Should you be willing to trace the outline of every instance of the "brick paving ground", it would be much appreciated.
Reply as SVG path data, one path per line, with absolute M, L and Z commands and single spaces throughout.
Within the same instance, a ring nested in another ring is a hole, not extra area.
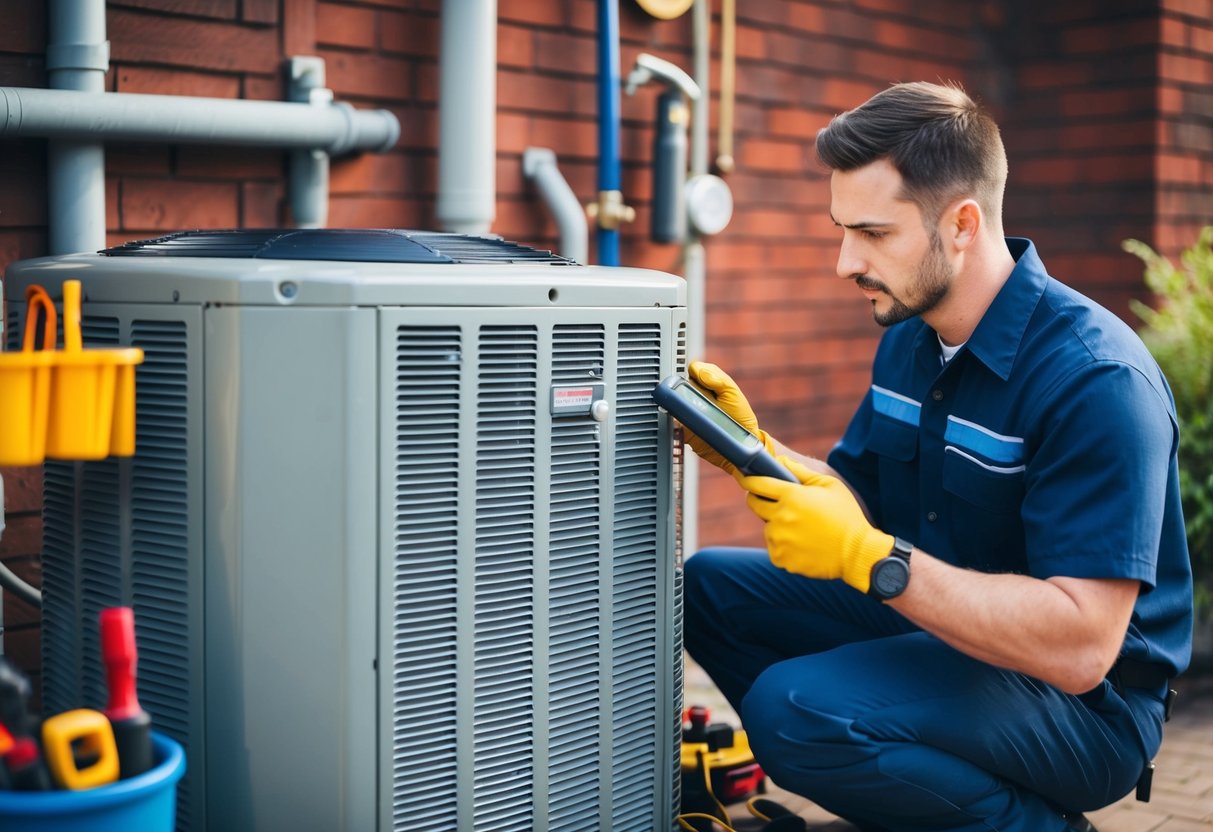
M 1132 794 L 1110 806 L 1087 815 L 1100 832 L 1213 832 L 1213 676 L 1180 679 L 1177 687 L 1180 692 L 1173 718 L 1166 726 L 1162 748 L 1157 757 L 1152 796 L 1149 803 L 1137 802 Z M 702 670 L 687 660 L 685 703 L 707 705 L 712 711 L 712 720 L 738 724 L 736 716 Z M 856 832 L 854 827 L 803 798 L 771 787 L 768 796 L 804 817 L 811 832 Z M 757 832 L 763 824 L 748 815 L 742 806 L 729 808 L 737 832 Z

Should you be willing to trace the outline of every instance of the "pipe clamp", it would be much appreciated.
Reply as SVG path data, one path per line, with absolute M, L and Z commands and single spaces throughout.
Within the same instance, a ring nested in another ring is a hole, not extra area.
M 18 90 L 13 88 L 0 87 L 0 100 L 4 105 L 3 118 L 0 118 L 0 135 L 19 132 L 22 124 L 22 103 Z
M 104 73 L 109 70 L 110 50 L 109 41 L 94 44 L 51 44 L 46 49 L 46 66 L 49 73 L 59 70 L 96 70 Z
M 354 122 L 355 112 L 353 106 L 345 102 L 335 102 L 329 106 L 330 111 L 336 113 L 340 116 L 343 126 L 342 131 L 326 149 L 331 156 L 339 156 L 354 148 L 357 144 L 357 130 Z

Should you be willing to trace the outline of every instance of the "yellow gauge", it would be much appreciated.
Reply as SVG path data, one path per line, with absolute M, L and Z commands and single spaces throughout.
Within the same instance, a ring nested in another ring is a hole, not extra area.
M 692 6 L 693 0 L 636 0 L 637 5 L 644 11 L 654 17 L 666 20 L 673 19 L 683 14 Z

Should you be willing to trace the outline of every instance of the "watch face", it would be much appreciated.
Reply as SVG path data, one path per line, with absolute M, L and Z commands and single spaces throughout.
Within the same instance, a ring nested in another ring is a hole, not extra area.
M 900 558 L 891 556 L 879 561 L 875 566 L 871 575 L 871 587 L 873 594 L 882 599 L 891 599 L 901 594 L 907 586 L 909 577 L 909 564 Z

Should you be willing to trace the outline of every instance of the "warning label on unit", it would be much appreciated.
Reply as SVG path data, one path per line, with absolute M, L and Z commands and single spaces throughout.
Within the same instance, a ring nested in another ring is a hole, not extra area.
M 586 385 L 552 386 L 551 411 L 552 415 L 571 415 L 589 413 L 594 402 L 603 398 L 605 391 L 605 384 L 590 384 Z

